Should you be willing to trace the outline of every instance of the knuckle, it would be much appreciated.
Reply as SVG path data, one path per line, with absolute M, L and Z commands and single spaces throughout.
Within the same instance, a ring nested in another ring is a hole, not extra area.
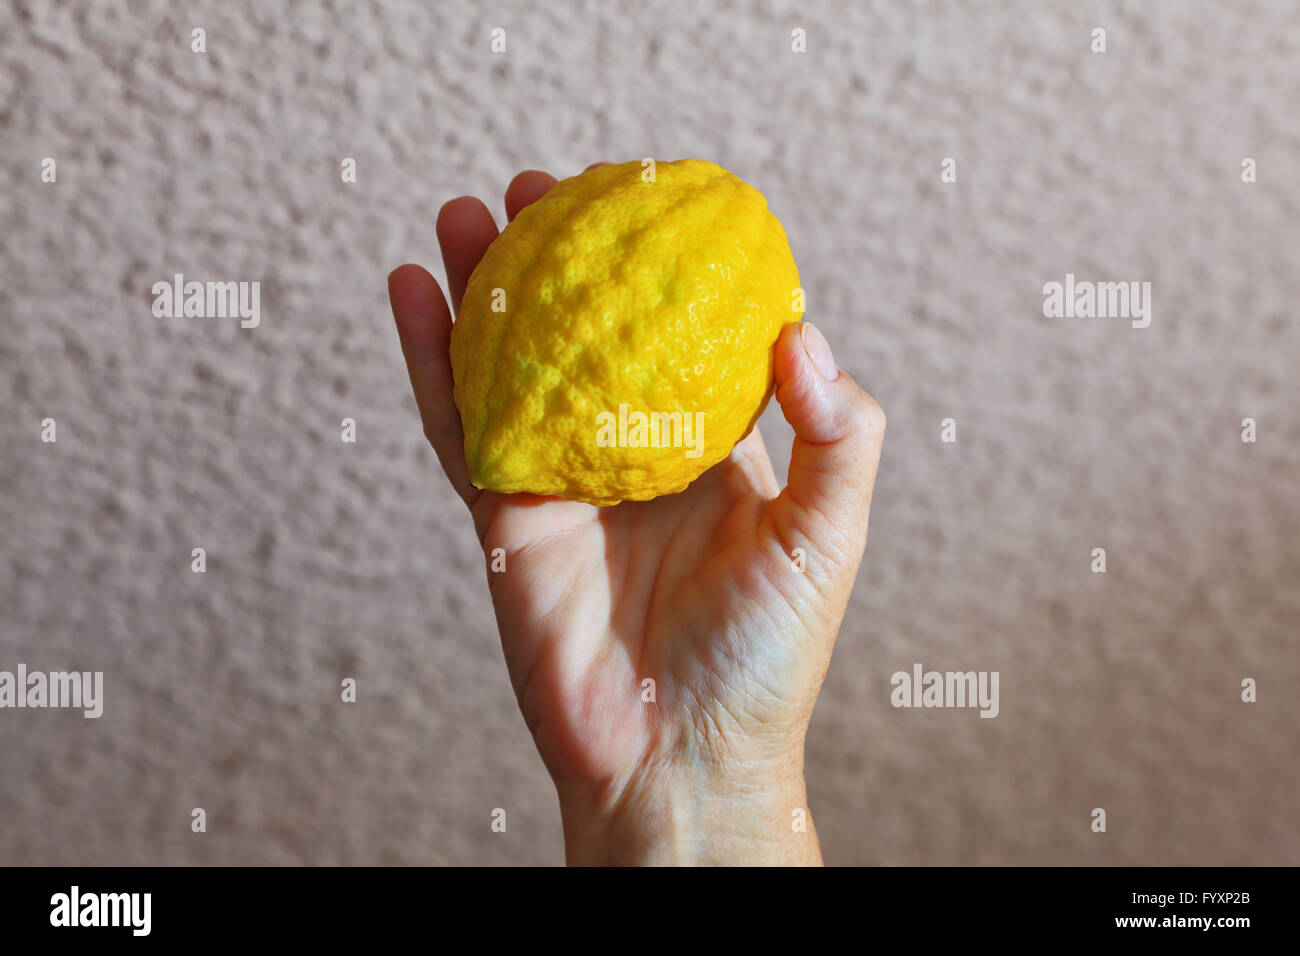
M 865 402 L 863 414 L 863 423 L 873 435 L 879 436 L 884 434 L 887 425 L 886 416 L 881 406 L 869 393 L 862 391 Z
M 886 425 L 885 413 L 877 401 L 867 392 L 855 383 L 851 381 L 851 392 L 847 403 L 849 424 L 850 429 L 873 439 L 879 439 L 884 433 Z

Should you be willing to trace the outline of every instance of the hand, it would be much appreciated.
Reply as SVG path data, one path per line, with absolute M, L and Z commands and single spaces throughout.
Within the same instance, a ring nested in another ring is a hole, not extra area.
M 776 398 L 796 434 L 786 488 L 780 489 L 757 428 L 683 493 L 605 508 L 548 497 L 480 491 L 469 482 L 448 354 L 452 315 L 437 282 L 421 266 L 404 265 L 389 275 L 389 295 L 424 430 L 452 484 L 469 508 L 489 566 L 494 549 L 503 549 L 506 570 L 487 575 L 508 669 L 525 722 L 558 789 L 569 863 L 821 863 L 803 782 L 803 740 L 865 546 L 870 500 L 886 425 L 876 402 L 835 365 L 824 337 L 807 322 L 786 326 L 775 347 Z M 499 231 L 484 203 L 463 196 L 444 205 L 436 223 L 453 307 L 458 310 L 470 273 Z M 504 196 L 509 220 L 555 185 L 554 177 L 531 170 L 516 177 Z M 796 570 L 795 549 L 802 549 L 805 568 Z

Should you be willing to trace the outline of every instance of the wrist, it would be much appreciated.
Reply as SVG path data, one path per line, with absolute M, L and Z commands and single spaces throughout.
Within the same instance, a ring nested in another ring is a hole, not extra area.
M 732 775 L 702 768 L 653 770 L 639 775 L 639 779 L 616 789 L 558 785 L 568 865 L 821 865 L 821 854 L 807 801 L 801 757 L 783 766 L 745 775 Z

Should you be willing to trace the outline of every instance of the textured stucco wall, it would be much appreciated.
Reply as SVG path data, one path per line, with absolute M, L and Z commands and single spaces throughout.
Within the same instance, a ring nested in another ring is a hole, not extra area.
M 510 695 L 474 534 L 421 435 L 385 301 L 386 272 L 410 259 L 440 270 L 433 222 L 440 203 L 463 192 L 499 199 L 514 171 L 533 166 L 566 176 L 597 159 L 707 157 L 763 190 L 788 230 L 817 324 L 890 416 L 867 553 L 809 740 L 809 797 L 830 863 L 1299 863 L 1300 405 L 1297 385 L 1300 211 L 1300 13 L 1292 2 L 817 4 L 20 3 L 0 10 L 0 666 L 105 671 L 105 716 L 0 709 L 0 863 L 555 863 L 563 859 L 556 799 Z M 1001 715 L 892 709 L 888 675 L 913 664 L 1001 672 Z M 1064 276 L 1153 282 L 1153 324 L 1043 318 L 1041 287 Z M 178 272 L 195 279 L 261 280 L 262 324 L 153 317 L 151 285 Z M 762 426 L 783 474 L 790 432 L 771 410 Z M 343 675 L 360 679 L 358 704 L 337 701 Z M 1259 703 L 1239 702 L 1242 677 L 1259 679 Z M 489 833 L 491 808 L 508 808 L 508 833 Z M 958 183 L 938 182 L 943 157 L 958 159 Z M 358 420 L 358 444 L 339 442 L 342 417 Z M 1108 549 L 1108 574 L 1089 572 L 1092 548 Z M 1088 830 L 1095 806 L 1109 810 L 1108 834 Z M 939 442 L 940 419 L 957 419 L 958 443 Z M 340 182 L 342 157 L 357 158 L 359 182 Z M 507 53 L 490 53 L 489 30 L 507 29 Z M 195 806 L 208 810 L 209 833 L 189 832 Z M 808 53 L 790 53 L 792 28 L 807 29 Z M 1256 445 L 1239 440 L 1244 416 L 1259 421 Z M 1258 183 L 1240 182 L 1244 156 L 1258 160 Z M 194 546 L 208 551 L 207 574 L 189 571 Z M 192 27 L 206 29 L 208 53 L 190 52 Z M 1095 26 L 1108 29 L 1107 53 L 1088 49 Z M 42 158 L 57 159 L 57 183 L 40 182 Z M 57 444 L 39 441 L 44 417 L 57 420 Z

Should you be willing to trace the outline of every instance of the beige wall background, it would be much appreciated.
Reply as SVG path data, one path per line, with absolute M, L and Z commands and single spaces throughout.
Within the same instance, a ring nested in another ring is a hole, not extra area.
M 1297 388 L 1300 210 L 1300 11 L 1290 2 L 887 3 L 22 3 L 0 7 L 0 398 L 0 668 L 103 670 L 104 717 L 62 711 L 0 710 L 0 864 L 553 864 L 563 861 L 557 802 L 509 690 L 474 534 L 423 440 L 386 307 L 385 275 L 407 259 L 441 271 L 433 225 L 438 206 L 460 193 L 479 193 L 502 219 L 502 189 L 524 167 L 571 175 L 593 160 L 696 157 L 719 161 L 762 190 L 788 230 L 817 324 L 890 416 L 868 550 L 809 739 L 809 796 L 828 862 L 846 864 L 1296 864 L 1299 860 L 1300 393 Z M 918 662 L 939 670 L 999 670 L 1002 713 L 891 708 L 889 676 Z M 151 285 L 178 272 L 195 279 L 260 280 L 262 322 L 153 318 Z M 1153 321 L 1044 319 L 1042 285 L 1065 276 L 1153 283 Z M 783 472 L 791 434 L 771 410 L 761 426 Z M 338 701 L 343 676 L 360 682 L 355 706 Z M 342 417 L 357 419 L 357 444 L 338 440 Z M 1108 833 L 1090 832 L 1092 807 L 1108 810 Z M 1090 572 L 1092 548 L 1108 549 L 1108 573 Z M 1258 679 L 1258 703 L 1240 702 L 1242 678 Z M 207 574 L 190 572 L 191 548 L 207 549 Z M 358 183 L 341 183 L 341 158 L 356 158 Z M 958 183 L 939 182 L 944 157 L 957 159 Z M 206 808 L 208 833 L 189 831 L 193 807 Z M 190 51 L 191 28 L 206 29 L 207 54 Z M 508 832 L 489 832 L 495 807 L 508 810 Z M 1258 442 L 1242 444 L 1242 418 L 1257 419 Z M 958 442 L 939 442 L 944 417 L 957 420 Z M 507 53 L 489 51 L 492 28 L 506 29 Z M 1258 183 L 1241 182 L 1242 158 L 1257 160 Z M 57 420 L 57 444 L 39 440 L 44 417 Z M 56 158 L 57 183 L 40 181 L 42 158 Z M 793 28 L 807 30 L 807 53 L 790 52 Z M 1107 52 L 1090 51 L 1093 28 L 1107 30 Z

